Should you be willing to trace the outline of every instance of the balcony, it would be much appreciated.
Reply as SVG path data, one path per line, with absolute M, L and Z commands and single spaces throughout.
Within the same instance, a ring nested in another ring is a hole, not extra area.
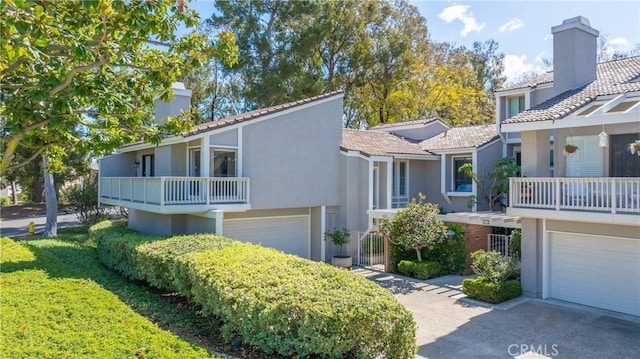
M 638 225 L 640 221 L 640 178 L 634 177 L 586 178 L 572 178 L 555 177 L 551 178 L 510 178 L 509 205 L 508 213 L 524 217 L 596 222 L 603 223 L 614 223 Z
M 102 204 L 116 205 L 159 213 L 193 213 L 219 209 L 229 209 L 236 208 L 240 210 L 249 209 L 249 179 L 236 177 L 100 177 L 99 198 Z

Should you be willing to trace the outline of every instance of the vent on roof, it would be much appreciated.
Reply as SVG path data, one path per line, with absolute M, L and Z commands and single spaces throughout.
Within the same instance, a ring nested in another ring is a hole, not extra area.
M 594 112 L 604 105 L 605 104 L 595 104 L 593 105 L 577 115 L 581 116 L 585 116 L 590 114 Z
M 624 112 L 630 109 L 640 102 L 640 100 L 637 100 L 633 101 L 628 101 L 622 102 L 618 104 L 609 110 L 608 109 L 607 113 L 618 112 Z

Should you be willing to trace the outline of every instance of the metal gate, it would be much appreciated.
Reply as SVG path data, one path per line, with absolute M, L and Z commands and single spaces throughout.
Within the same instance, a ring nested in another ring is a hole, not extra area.
M 357 231 L 355 232 L 351 232 L 352 243 L 356 245 L 353 248 L 353 262 L 354 266 L 360 266 L 382 271 L 385 271 L 385 253 L 384 236 L 375 233 L 361 232 Z

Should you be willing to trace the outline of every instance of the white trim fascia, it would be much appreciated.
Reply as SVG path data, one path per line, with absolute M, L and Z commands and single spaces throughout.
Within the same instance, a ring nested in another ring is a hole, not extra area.
M 323 205 L 320 208 L 320 213 L 321 217 L 320 222 L 321 239 L 320 246 L 320 254 L 321 260 L 323 263 L 326 259 L 326 241 L 324 237 L 324 233 L 326 232 L 326 207 L 327 206 Z
M 500 97 L 512 97 L 516 96 L 525 95 L 531 92 L 532 88 L 536 88 L 535 87 L 531 87 L 527 86 L 529 87 L 525 87 L 508 90 L 500 91 L 495 92 L 496 95 Z
M 430 151 L 439 155 L 451 155 L 466 154 L 464 153 L 470 154 L 477 149 L 475 148 L 477 147 L 468 147 L 466 148 L 451 149 L 439 150 L 430 150 Z
M 477 212 L 478 190 L 476 181 L 472 180 L 472 195 L 475 196 L 475 200 L 472 208 L 472 212 Z M 479 173 L 478 170 L 478 154 L 477 150 L 472 153 L 472 168 L 474 173 Z
M 236 169 L 238 178 L 239 177 L 243 177 L 243 134 L 242 127 L 240 127 L 237 131 L 237 169 Z
M 446 166 L 446 155 L 442 155 L 444 156 L 441 156 L 441 176 L 440 180 L 441 190 L 441 194 L 448 204 L 452 204 L 452 200 L 451 199 L 448 195 L 446 180 L 446 173 L 447 175 Z
M 367 209 L 372 211 L 373 207 L 373 172 L 374 162 L 373 160 L 369 160 L 368 165 L 368 202 Z
M 603 234 L 584 233 L 577 231 L 550 230 L 547 230 L 547 232 L 552 233 L 556 233 L 570 235 L 576 235 L 593 237 L 602 238 L 611 238 L 619 240 L 627 240 L 640 241 L 640 238 L 636 237 L 625 237 L 613 234 L 601 235 Z
M 279 219 L 285 218 L 306 217 L 310 217 L 309 214 L 299 214 L 297 215 L 293 215 L 271 216 L 250 217 L 242 218 L 235 218 L 225 219 L 225 221 L 235 222 L 236 221 L 245 221 L 258 220 Z
M 364 160 L 368 161 L 369 159 L 370 158 L 364 155 L 359 151 L 349 150 L 345 152 L 346 151 L 341 150 L 340 153 L 345 156 L 350 157 L 358 157 Z
M 503 124 L 503 132 L 515 132 L 569 128 L 595 126 L 620 124 L 629 123 L 637 123 L 640 119 L 640 114 L 634 111 L 621 114 L 605 114 L 601 116 L 593 117 L 578 116 L 574 117 L 569 117 L 555 121 L 551 120 L 519 123 Z
M 541 294 L 543 300 L 549 298 L 550 276 L 550 250 L 546 219 L 543 219 L 542 222 L 542 292 Z
M 624 214 L 605 212 L 584 212 L 565 210 L 559 210 L 524 208 L 507 207 L 507 214 L 524 218 L 545 219 L 565 221 L 610 224 L 615 224 L 637 226 L 639 217 L 637 214 Z
M 146 149 L 155 148 L 163 146 L 167 146 L 175 144 L 183 143 L 184 139 L 179 136 L 173 136 L 162 140 L 158 145 L 145 142 L 137 144 L 134 144 L 119 148 L 114 150 L 115 154 L 119 154 L 129 152 L 138 151 Z
M 153 213 L 164 214 L 190 214 L 215 210 L 223 210 L 229 212 L 244 212 L 251 209 L 251 204 L 226 204 L 204 205 L 162 205 L 149 204 L 127 201 L 121 201 L 102 197 L 101 202 L 105 204 L 124 207 Z
M 385 132 L 391 132 L 401 130 L 409 130 L 414 129 L 425 128 L 439 123 L 449 129 L 451 128 L 451 126 L 439 119 L 437 119 L 427 123 L 418 123 L 406 124 L 402 122 L 398 122 L 397 125 L 380 128 L 368 129 L 368 131 Z
M 375 155 L 377 156 L 373 156 L 367 157 L 373 161 L 380 162 L 393 162 L 393 157 L 389 156 L 383 156 Z
M 402 160 L 437 160 L 441 157 L 438 155 L 433 155 L 427 154 L 423 155 L 409 154 L 393 154 L 393 158 L 395 159 Z

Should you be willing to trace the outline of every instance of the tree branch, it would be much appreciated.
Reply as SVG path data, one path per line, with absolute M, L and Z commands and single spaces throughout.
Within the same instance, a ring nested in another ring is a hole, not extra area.
M 70 84 L 74 77 L 77 73 L 91 69 L 99 66 L 103 64 L 104 60 L 102 59 L 86 65 L 78 66 L 72 69 L 65 79 L 64 82 L 55 87 L 49 91 L 49 96 L 53 96 L 64 89 Z
M 39 149 L 31 156 L 23 161 L 17 164 L 10 166 L 6 167 L 6 171 L 12 171 L 20 168 L 28 164 L 34 160 L 36 158 L 48 147 L 44 146 Z

